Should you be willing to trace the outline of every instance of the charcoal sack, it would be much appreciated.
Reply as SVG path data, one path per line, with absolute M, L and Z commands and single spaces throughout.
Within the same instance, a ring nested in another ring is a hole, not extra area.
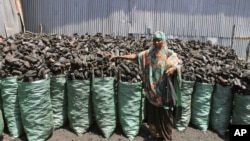
M 50 79 L 42 79 L 44 80 L 40 80 L 31 82 L 18 82 L 18 96 L 21 113 L 22 121 L 25 133 L 29 141 L 42 141 L 46 140 L 52 136 L 53 130 L 53 116 L 50 95 Z
M 188 81 L 182 80 L 181 85 L 182 103 L 181 107 L 176 108 L 177 111 L 178 109 L 177 113 L 180 113 L 180 115 L 175 117 L 175 126 L 178 131 L 183 131 L 188 127 L 191 117 L 191 100 L 194 86 L 195 82 L 196 81 Z
M 89 128 L 92 123 L 92 116 L 90 100 L 90 80 L 67 80 L 67 87 L 68 107 L 68 115 L 69 123 L 71 128 L 76 134 L 80 136 L 88 131 Z
M 93 106 L 95 117 L 96 122 L 99 128 L 103 134 L 105 138 L 109 138 L 113 133 L 115 131 L 117 119 L 116 116 L 116 110 L 114 90 L 114 78 L 112 77 L 101 77 L 99 78 L 93 78 L 92 89 L 92 98 Z
M 0 137 L 2 135 L 4 128 L 4 123 L 2 111 L 2 100 L 0 96 Z M 0 78 L 0 94 L 1 92 L 1 86 L 2 78 Z
M 119 122 L 122 128 L 122 130 L 125 135 L 125 136 L 129 138 L 129 140 L 133 140 L 137 135 L 139 133 L 140 125 L 141 127 L 142 113 L 142 106 L 143 102 L 142 95 L 142 84 L 141 82 L 135 83 L 125 82 L 119 81 L 118 84 L 118 108 Z
M 202 131 L 207 131 L 209 124 L 209 117 L 211 106 L 211 98 L 214 86 L 213 84 L 207 83 L 196 82 L 194 87 L 194 91 L 192 95 L 191 106 L 191 123 L 197 128 Z
M 64 75 L 61 75 L 57 76 L 52 76 L 50 79 L 50 90 L 51 102 L 53 113 L 53 118 L 54 128 L 57 129 L 63 126 L 65 123 L 67 119 L 67 107 L 66 90 L 66 79 Z
M 18 89 L 17 78 L 15 77 L 7 77 L 2 79 L 1 91 L 2 103 L 4 115 L 5 121 L 6 119 L 6 124 L 10 133 L 10 136 L 16 138 L 20 136 L 24 133 L 23 126 L 21 118 L 21 113 L 19 105 L 18 96 Z
M 211 105 L 210 122 L 211 128 L 220 135 L 223 136 L 225 136 L 225 134 L 229 126 L 231 118 L 232 106 L 233 103 L 232 90 L 230 86 L 225 86 L 218 84 L 216 84 L 215 87 L 212 97 Z
M 234 103 L 233 107 L 232 122 L 233 125 L 250 125 L 250 95 L 244 95 L 234 94 Z

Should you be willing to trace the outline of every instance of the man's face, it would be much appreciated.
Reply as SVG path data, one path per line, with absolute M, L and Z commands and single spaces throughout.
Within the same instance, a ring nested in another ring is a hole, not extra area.
M 4 42 L 3 41 L 1 37 L 0 38 L 0 43 Z
M 153 43 L 154 47 L 159 48 L 163 47 L 163 40 L 158 38 L 154 38 L 153 41 Z

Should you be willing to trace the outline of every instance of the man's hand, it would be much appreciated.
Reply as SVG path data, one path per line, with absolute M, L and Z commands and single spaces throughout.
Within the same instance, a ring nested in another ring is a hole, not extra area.
M 107 54 L 107 58 L 108 57 L 110 61 L 118 56 L 115 55 L 113 54 Z
M 174 66 L 170 68 L 166 71 L 167 76 L 169 76 L 173 74 L 176 70 L 176 67 Z

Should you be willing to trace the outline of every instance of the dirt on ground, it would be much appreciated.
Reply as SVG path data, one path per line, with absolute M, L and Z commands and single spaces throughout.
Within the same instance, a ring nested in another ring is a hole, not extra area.
M 66 126 L 61 128 L 54 131 L 52 136 L 47 140 L 50 141 L 129 141 L 129 139 L 124 136 L 121 129 L 118 125 L 115 131 L 111 137 L 107 139 L 103 137 L 101 132 L 98 128 L 96 124 L 94 124 L 90 127 L 89 131 L 82 136 L 78 136 Z M 228 134 L 226 137 L 222 137 L 218 136 L 218 134 L 209 129 L 205 132 L 202 131 L 195 128 L 191 126 L 190 126 L 184 131 L 178 131 L 175 129 L 173 129 L 173 141 L 229 141 Z M 136 141 L 160 141 L 158 140 L 150 137 L 150 134 L 146 127 L 146 124 L 143 124 L 140 129 L 138 136 L 133 140 Z M 5 131 L 3 135 L 1 140 L 4 141 L 27 141 L 27 137 L 23 136 L 17 139 L 12 139 L 9 135 L 7 131 Z

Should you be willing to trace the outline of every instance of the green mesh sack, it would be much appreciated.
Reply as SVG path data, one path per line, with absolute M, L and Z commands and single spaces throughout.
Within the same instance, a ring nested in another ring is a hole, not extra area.
M 53 116 L 50 97 L 50 79 L 43 79 L 45 80 L 41 80 L 30 82 L 18 82 L 18 95 L 21 112 L 22 121 L 24 128 L 24 130 L 29 141 L 43 141 L 49 139 L 53 132 Z
M 140 127 L 141 123 L 141 116 L 142 112 L 141 108 L 142 102 L 142 84 L 141 82 L 135 83 L 125 82 L 119 81 L 118 84 L 118 109 L 119 121 L 121 125 L 122 130 L 125 135 L 125 136 L 129 138 L 129 140 L 133 140 L 137 135 L 139 132 Z
M 57 129 L 63 126 L 65 123 L 67 119 L 67 107 L 66 90 L 66 79 L 64 75 L 60 75 L 62 76 L 52 76 L 50 79 L 50 90 L 51 102 L 53 113 L 53 118 L 54 128 Z
M 234 97 L 234 104 L 232 118 L 232 124 L 235 125 L 250 125 L 250 95 L 243 95 L 235 94 Z
M 0 110 L 0 136 L 1 138 L 4 128 L 4 122 L 3 117 L 2 110 Z
M 232 91 L 230 86 L 223 86 L 219 84 L 216 84 L 215 87 L 212 97 L 210 115 L 210 124 L 212 129 L 220 135 L 224 136 L 226 131 L 227 130 L 230 123 L 232 107 Z
M 88 131 L 89 128 L 92 122 L 92 116 L 90 100 L 90 80 L 67 80 L 67 87 L 68 107 L 68 116 L 70 127 L 78 136 L 80 136 Z
M 2 134 L 4 129 L 4 123 L 2 111 L 2 101 L 0 96 L 0 138 Z M 0 78 L 0 95 L 1 93 L 1 86 L 2 78 Z
M 175 118 L 175 126 L 178 131 L 183 131 L 188 127 L 191 117 L 191 97 L 192 95 L 195 82 L 196 81 L 188 81 L 182 80 L 181 87 L 182 100 L 182 104 L 181 107 L 177 107 L 177 112 L 175 113 L 180 113 Z
M 16 77 L 7 77 L 2 79 L 1 93 L 3 110 L 5 121 L 6 119 L 6 124 L 10 133 L 10 136 L 16 138 L 20 136 L 24 133 L 23 127 L 21 119 L 21 115 L 18 98 L 17 92 L 18 90 L 18 86 Z
M 209 118 L 211 102 L 211 98 L 213 90 L 214 84 L 196 82 L 195 84 L 191 102 L 191 123 L 197 128 L 202 131 L 207 131 L 209 124 Z
M 140 118 L 141 123 L 145 122 L 143 121 L 147 119 L 146 114 L 146 109 L 147 111 L 146 106 L 146 98 L 145 100 L 146 95 L 145 91 L 142 87 L 141 91 L 142 95 L 141 111 L 141 118 L 140 116 L 141 120 Z
M 114 86 L 114 78 L 112 77 L 104 77 L 102 78 L 93 78 L 92 95 L 93 107 L 95 115 L 96 122 L 99 128 L 103 134 L 105 138 L 109 138 L 113 133 L 116 127 L 116 109 L 115 105 Z

